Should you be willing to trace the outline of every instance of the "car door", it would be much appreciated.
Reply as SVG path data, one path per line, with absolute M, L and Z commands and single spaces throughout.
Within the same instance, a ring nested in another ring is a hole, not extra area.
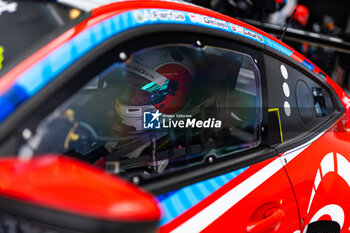
M 293 232 L 299 230 L 299 220 L 295 198 L 283 166 L 278 157 L 275 149 L 268 146 L 267 124 L 268 120 L 266 81 L 262 45 L 256 42 L 248 42 L 238 35 L 198 25 L 178 25 L 175 20 L 173 24 L 142 27 L 113 37 L 106 43 L 98 44 L 98 40 L 92 40 L 97 46 L 69 67 L 63 63 L 65 70 L 42 91 L 24 106 L 22 121 L 11 127 L 17 128 L 6 139 L 1 147 L 1 154 L 17 154 L 25 158 L 46 153 L 58 153 L 80 159 L 126 179 L 152 193 L 156 196 L 163 211 L 163 219 L 160 224 L 160 232 L 192 232 L 220 230 L 224 232 Z M 206 17 L 219 26 L 226 22 Z M 59 50 L 54 52 L 53 57 L 62 55 Z M 127 23 L 120 20 L 119 24 L 126 28 Z M 50 63 L 44 63 L 42 69 L 50 67 Z M 157 10 L 162 12 L 169 16 L 169 10 Z M 138 17 L 137 12 L 131 12 L 130 16 Z M 90 30 L 92 34 L 98 34 L 99 30 Z M 110 24 L 104 23 L 102 27 Z
M 301 67 L 297 68 L 289 63 L 272 56 L 266 55 L 266 71 L 271 74 L 271 79 L 267 87 L 275 92 L 270 91 L 269 104 L 280 109 L 281 121 L 281 132 L 283 132 L 283 143 L 276 143 L 275 147 L 280 155 L 294 189 L 300 212 L 300 216 L 303 230 L 307 225 L 310 231 L 325 232 L 327 227 L 334 232 L 342 231 L 347 232 L 349 223 L 346 214 L 349 208 L 347 197 L 349 193 L 348 176 L 346 171 L 349 163 L 349 147 L 347 139 L 344 111 L 340 100 L 323 77 L 314 75 Z M 278 100 L 275 95 L 283 96 Z

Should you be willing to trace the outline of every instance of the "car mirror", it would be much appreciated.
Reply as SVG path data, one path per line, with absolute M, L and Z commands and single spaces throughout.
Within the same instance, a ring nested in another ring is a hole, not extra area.
M 160 217 L 160 211 L 154 198 L 134 185 L 122 179 L 108 174 L 90 165 L 68 157 L 53 155 L 42 155 L 29 160 L 25 160 L 18 158 L 0 158 L 0 229 L 25 229 L 23 232 L 32 232 L 36 229 L 42 229 L 44 233 L 48 231 L 59 232 L 130 232 L 156 232 L 158 221 Z

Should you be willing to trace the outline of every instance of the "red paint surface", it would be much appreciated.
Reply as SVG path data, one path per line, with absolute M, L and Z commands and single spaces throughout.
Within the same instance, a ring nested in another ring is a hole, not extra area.
M 80 215 L 100 218 L 109 220 L 130 221 L 157 221 L 160 216 L 160 212 L 152 196 L 142 191 L 133 185 L 119 178 L 107 174 L 103 171 L 81 162 L 70 158 L 49 155 L 35 158 L 25 162 L 15 158 L 6 158 L 0 160 L 0 196 L 2 196 L 33 204 Z
M 159 211 L 155 204 L 148 195 L 122 180 L 105 174 L 101 171 L 84 164 L 65 158 L 48 156 L 41 159 L 35 159 L 29 162 L 23 162 L 13 159 L 0 159 L 0 195 L 14 198 L 31 203 L 88 215 L 114 219 L 142 220 L 147 219 L 151 220 L 159 218 Z M 285 216 L 278 232 L 293 232 L 299 229 L 299 215 L 306 220 L 301 229 L 305 226 L 318 209 L 329 203 L 338 203 L 348 214 L 350 210 L 348 198 L 350 192 L 346 183 L 337 176 L 329 174 L 323 180 L 308 214 L 307 209 L 316 173 L 323 156 L 330 152 L 342 153 L 350 162 L 350 151 L 349 147 L 350 135 L 346 130 L 349 126 L 350 110 L 347 117 L 343 116 L 330 130 L 294 159 L 250 194 L 245 197 L 204 230 L 208 232 L 245 232 L 250 218 L 258 207 L 270 202 L 284 210 Z M 126 11 L 145 8 L 159 8 L 186 11 L 209 16 L 239 25 L 256 32 L 284 46 L 293 51 L 292 58 L 301 64 L 305 60 L 314 64 L 288 46 L 258 29 L 239 21 L 207 9 L 176 3 L 156 1 L 131 1 L 112 4 L 94 10 L 90 18 L 65 33 L 32 55 L 0 79 L 0 94 L 10 87 L 17 77 L 43 58 L 78 34 L 98 23 L 108 18 Z M 272 161 L 268 160 L 252 166 L 235 179 L 229 182 L 204 200 L 162 228 L 160 232 L 167 232 L 172 230 L 188 219 L 194 216 L 206 207 Z M 346 109 L 350 109 L 350 98 L 343 91 L 328 75 L 325 80 L 335 91 Z M 297 199 L 297 203 L 287 175 L 286 170 L 292 183 Z M 347 218 L 343 229 L 349 229 L 350 223 Z M 317 73 L 321 70 L 315 66 L 314 72 Z
M 267 211 L 268 209 L 261 208 L 268 204 L 283 210 L 285 214 L 282 223 L 278 228 L 278 232 L 292 232 L 299 228 L 299 219 L 298 212 L 293 192 L 284 169 L 283 168 L 275 174 L 261 185 L 246 196 L 203 230 L 203 232 L 246 232 L 251 220 L 252 216 L 254 217 L 256 210 L 260 208 Z M 276 158 L 269 159 L 251 166 L 244 172 L 237 177 L 226 184 L 199 203 L 169 223 L 161 227 L 160 232 L 163 233 L 172 231 L 186 221 L 199 213 L 208 206 L 224 195 L 228 192 L 235 188 L 250 177 L 279 157 L 274 157 Z M 274 227 L 272 230 L 266 233 L 274 232 Z
M 337 166 L 337 161 L 336 156 L 333 156 L 334 165 L 329 166 L 335 170 L 326 174 L 322 174 L 321 163 L 322 159 L 329 153 L 337 154 L 338 153 L 342 155 L 346 160 L 350 161 L 350 149 L 349 145 L 350 139 L 350 133 L 346 131 L 346 117 L 345 114 L 335 123 L 318 139 L 285 166 L 287 172 L 290 178 L 297 200 L 301 217 L 305 220 L 301 230 L 309 223 L 312 218 L 319 210 L 325 206 L 332 204 L 340 206 L 343 210 L 345 214 L 345 221 L 341 232 L 348 232 L 350 225 L 350 221 L 348 213 L 350 212 L 350 203 L 349 198 L 350 192 L 350 188 L 348 184 L 339 174 L 339 170 Z M 312 200 L 309 212 L 308 211 L 311 195 L 316 179 L 316 175 L 319 170 L 320 174 L 320 182 L 316 190 L 316 193 L 313 200 Z M 325 220 L 326 218 L 322 216 L 320 220 Z M 329 220 L 330 216 L 326 217 Z

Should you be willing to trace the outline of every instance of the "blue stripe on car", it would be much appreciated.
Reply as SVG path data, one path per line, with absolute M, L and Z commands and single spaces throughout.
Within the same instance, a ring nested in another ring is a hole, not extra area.
M 18 77 L 15 84 L 8 91 L 15 95 L 10 95 L 2 94 L 0 97 L 0 108 L 5 110 L 1 112 L 0 123 L 5 119 L 22 103 L 33 96 L 71 65 L 90 51 L 95 48 L 100 44 L 113 36 L 122 32 L 136 27 L 153 24 L 171 24 L 198 25 L 230 32 L 261 43 L 289 56 L 293 53 L 288 49 L 274 41 L 253 31 L 244 28 L 227 22 L 210 17 L 181 11 L 160 9 L 148 9 L 144 10 L 137 10 L 131 11 L 109 18 L 79 34 L 52 52 Z M 159 17 L 154 18 L 152 15 L 155 11 L 165 13 L 170 12 L 169 18 Z M 22 99 L 16 99 L 15 94 L 21 95 L 24 90 L 26 98 Z M 182 20 L 172 18 L 176 14 L 184 15 Z M 237 26 L 244 29 L 243 31 L 234 31 L 231 27 Z M 193 16 L 199 17 L 199 21 L 193 20 Z
M 159 225 L 163 225 L 168 223 L 188 210 L 223 186 L 223 185 L 232 180 L 242 173 L 248 169 L 248 166 L 235 171 L 216 177 L 187 186 L 176 191 L 173 191 L 169 193 L 160 195 L 158 197 L 163 214 L 163 215 Z M 212 185 L 215 184 L 221 184 L 219 185 Z
M 306 60 L 304 60 L 301 64 L 307 68 L 312 71 L 314 70 L 315 66 L 311 64 L 311 63 Z

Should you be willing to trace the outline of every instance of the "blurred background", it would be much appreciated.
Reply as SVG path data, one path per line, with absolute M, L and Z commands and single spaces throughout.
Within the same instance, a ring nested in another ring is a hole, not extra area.
M 253 25 L 279 38 L 283 32 L 284 28 L 288 23 L 288 29 L 283 37 L 283 41 L 301 53 L 312 61 L 340 85 L 344 89 L 349 93 L 350 87 L 350 0 L 238 0 L 185 0 L 191 3 L 215 10 L 219 12 L 241 20 Z

